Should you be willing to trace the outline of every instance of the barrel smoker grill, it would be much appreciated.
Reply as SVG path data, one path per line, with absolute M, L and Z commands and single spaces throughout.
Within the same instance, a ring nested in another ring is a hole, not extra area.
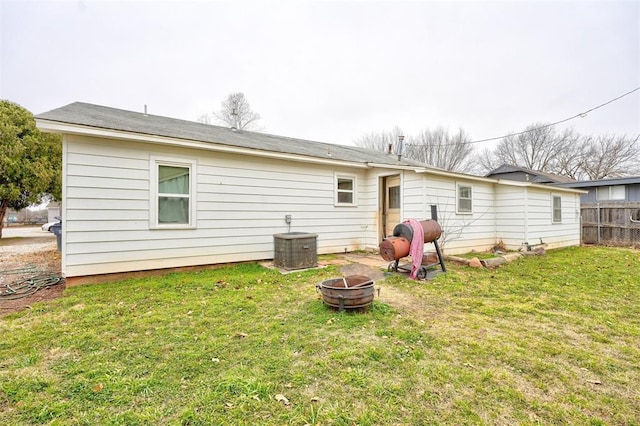
M 380 254 L 384 260 L 392 262 L 388 266 L 388 271 L 393 272 L 403 271 L 404 272 L 411 272 L 412 264 L 400 265 L 400 260 L 410 254 L 410 246 L 413 239 L 413 229 L 407 223 L 402 223 L 395 226 L 392 237 L 385 238 L 379 245 Z M 424 256 L 421 262 L 421 266 L 417 274 L 417 278 L 422 279 L 427 279 L 428 269 L 439 266 L 442 272 L 446 272 L 446 268 L 444 262 L 442 253 L 437 241 L 442 232 L 440 225 L 436 220 L 426 220 L 419 222 L 423 229 L 424 233 L 424 244 L 433 243 L 436 251 L 435 254 L 431 253 Z

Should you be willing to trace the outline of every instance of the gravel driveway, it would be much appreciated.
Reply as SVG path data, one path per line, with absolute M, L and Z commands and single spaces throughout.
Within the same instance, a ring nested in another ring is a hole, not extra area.
M 28 308 L 35 302 L 41 302 L 61 297 L 65 287 L 64 283 L 41 289 L 26 297 L 15 300 L 11 300 L 10 288 L 16 288 L 15 284 L 34 275 L 34 272 L 17 273 L 13 272 L 30 266 L 38 269 L 36 274 L 60 275 L 61 257 L 56 248 L 56 237 L 52 233 L 43 231 L 38 227 L 12 227 L 3 229 L 3 236 L 0 240 L 0 316 Z
M 3 228 L 2 233 L 2 237 L 0 240 L 0 259 L 4 260 L 9 254 L 22 254 L 39 252 L 56 248 L 56 237 L 52 232 L 42 231 L 41 226 L 32 226 L 28 227 L 13 227 Z

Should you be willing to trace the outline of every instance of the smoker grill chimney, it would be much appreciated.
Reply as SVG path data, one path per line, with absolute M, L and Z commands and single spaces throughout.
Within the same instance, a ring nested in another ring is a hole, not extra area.
M 397 158 L 400 162 L 403 154 L 403 145 L 404 137 L 405 136 L 401 135 L 399 137 L 398 135 L 398 139 Z

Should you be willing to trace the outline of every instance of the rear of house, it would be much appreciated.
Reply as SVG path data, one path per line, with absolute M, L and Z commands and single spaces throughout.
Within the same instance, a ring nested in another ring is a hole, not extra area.
M 75 103 L 35 117 L 41 130 L 63 134 L 62 266 L 64 275 L 71 277 L 270 259 L 274 253 L 273 234 L 289 232 L 317 233 L 317 251 L 322 254 L 376 248 L 383 237 L 389 235 L 394 225 L 406 218 L 430 219 L 431 205 L 436 205 L 444 234 L 441 240 L 448 254 L 487 249 L 501 240 L 514 250 L 539 239 L 553 247 L 579 244 L 579 234 L 579 191 L 527 183 L 503 181 L 444 171 L 376 151 L 241 131 L 80 103 Z

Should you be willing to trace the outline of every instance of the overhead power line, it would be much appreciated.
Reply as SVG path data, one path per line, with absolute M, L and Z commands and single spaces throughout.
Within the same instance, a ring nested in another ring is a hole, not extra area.
M 531 129 L 520 132 L 508 134 L 506 135 L 484 139 L 467 142 L 465 143 L 472 144 L 486 142 L 497 140 L 512 136 L 516 136 L 532 132 L 566 122 L 578 118 L 584 118 L 589 113 L 605 106 L 614 102 L 639 90 L 640 90 L 640 86 L 617 97 L 597 106 L 590 109 L 567 118 Z

